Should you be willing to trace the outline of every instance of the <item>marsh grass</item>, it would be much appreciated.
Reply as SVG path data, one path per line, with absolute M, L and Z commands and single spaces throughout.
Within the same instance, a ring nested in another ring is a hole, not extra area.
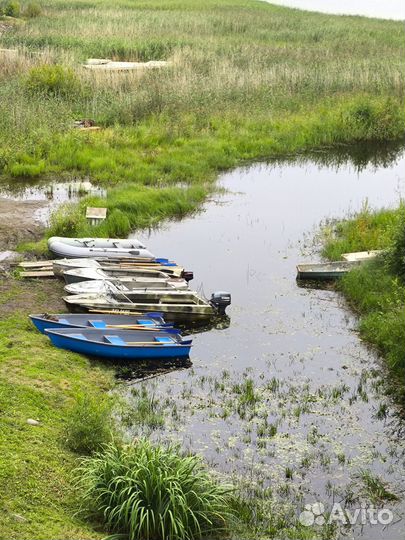
M 244 160 L 286 155 L 320 146 L 359 141 L 394 139 L 404 134 L 403 90 L 405 77 L 403 29 L 399 22 L 330 16 L 290 10 L 260 2 L 210 0 L 202 4 L 191 0 L 176 2 L 151 0 L 129 4 L 125 1 L 98 0 L 90 5 L 84 0 L 70 3 L 60 0 L 47 0 L 40 15 L 0 36 L 0 46 L 19 49 L 0 69 L 0 169 L 14 177 L 71 172 L 87 176 L 109 187 L 107 203 L 111 209 L 119 208 L 131 221 L 132 207 L 122 208 L 122 200 L 134 198 L 133 192 L 146 186 L 150 189 L 142 194 L 144 204 L 131 222 L 131 228 L 178 213 L 174 204 L 160 212 L 153 193 L 158 188 L 164 190 L 183 183 L 185 212 L 196 207 L 194 188 L 199 187 L 198 204 L 208 193 L 218 171 L 232 167 Z M 88 57 L 105 57 L 122 60 L 170 60 L 169 68 L 132 73 L 94 73 L 79 66 Z M 33 73 L 54 71 L 58 65 L 74 76 L 75 84 L 66 84 L 70 76 L 61 77 L 62 91 L 32 92 L 23 83 Z M 74 119 L 90 118 L 106 129 L 96 133 L 81 134 L 71 129 Z M 73 234 L 85 234 L 85 227 L 79 225 Z M 103 232 L 107 235 L 115 230 L 106 223 Z
M 391 491 L 385 482 L 380 478 L 367 469 L 363 469 L 358 473 L 358 477 L 361 481 L 363 485 L 363 489 L 369 499 L 375 504 L 381 503 L 387 501 L 396 502 L 400 500 L 400 497 Z
M 210 536 L 217 536 L 227 530 L 229 521 L 232 515 L 228 500 L 232 489 L 230 485 L 222 485 L 211 477 L 198 457 L 191 455 L 182 455 L 178 447 L 154 445 L 144 438 L 126 446 L 107 445 L 103 452 L 83 460 L 76 472 L 79 484 L 83 488 L 85 504 L 115 537 L 125 537 L 132 540 L 175 538 L 179 540 L 189 540 Z
M 386 359 L 392 376 L 396 382 L 391 387 L 398 390 L 401 396 L 404 391 L 405 359 L 405 285 L 402 280 L 403 272 L 403 236 L 405 211 L 402 202 L 397 210 L 370 211 L 367 206 L 356 216 L 337 224 L 334 235 L 325 245 L 324 255 L 337 261 L 344 252 L 380 249 L 384 251 L 382 256 L 350 272 L 340 281 L 339 286 L 351 305 L 361 316 L 359 326 L 360 333 L 365 340 L 376 346 Z M 368 398 L 360 389 L 359 394 L 362 399 Z

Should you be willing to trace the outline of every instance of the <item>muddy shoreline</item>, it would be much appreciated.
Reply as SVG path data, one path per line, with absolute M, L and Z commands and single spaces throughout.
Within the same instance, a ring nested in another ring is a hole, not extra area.
M 45 203 L 37 201 L 16 201 L 5 198 L 0 198 L 0 251 L 9 249 L 13 249 L 21 242 L 38 240 L 42 237 L 45 228 L 43 223 L 36 217 L 36 211 L 46 207 Z

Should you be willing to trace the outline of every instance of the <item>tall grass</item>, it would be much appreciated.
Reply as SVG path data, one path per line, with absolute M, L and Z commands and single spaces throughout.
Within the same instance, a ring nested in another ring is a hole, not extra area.
M 96 396 L 89 393 L 80 392 L 75 396 L 75 400 L 71 408 L 67 411 L 66 420 L 66 442 L 68 447 L 72 450 L 81 454 L 90 454 L 98 450 L 112 439 L 113 428 L 112 415 L 112 405 L 108 398 L 100 400 L 100 396 Z
M 85 503 L 103 523 L 115 538 L 127 538 L 131 540 L 162 540 L 166 539 L 189 540 L 210 535 L 216 536 L 221 532 L 226 531 L 230 513 L 228 502 L 229 486 L 223 486 L 212 479 L 197 456 L 180 456 L 178 448 L 157 446 L 144 439 L 127 446 L 108 445 L 103 452 L 83 460 L 77 472 L 84 494 Z
M 199 183 L 205 196 L 217 172 L 236 165 L 241 160 L 283 155 L 319 146 L 361 141 L 394 139 L 404 134 L 405 114 L 403 107 L 405 70 L 404 33 L 401 23 L 348 17 L 336 17 L 291 10 L 251 0 L 210 0 L 203 3 L 190 0 L 148 0 L 137 2 L 104 0 L 67 2 L 63 0 L 47 0 L 40 15 L 0 35 L 0 47 L 18 48 L 18 53 L 6 54 L 7 60 L 0 63 L 0 170 L 15 177 L 70 173 L 89 176 L 108 186 L 116 186 L 109 208 L 119 208 L 131 220 L 131 210 L 118 203 L 141 184 L 157 189 L 175 184 L 189 185 Z M 105 57 L 123 60 L 170 60 L 170 67 L 133 73 L 93 73 L 80 66 L 87 57 Z M 30 73 L 47 72 L 54 63 L 65 67 L 66 79 L 59 80 L 59 86 L 70 91 L 44 93 L 41 83 L 35 92 L 25 83 Z M 91 118 L 106 129 L 92 134 L 78 133 L 72 129 L 73 119 Z M 137 225 L 147 222 L 158 208 L 152 195 L 138 217 Z M 194 208 L 194 192 L 185 191 L 186 206 Z M 69 73 L 74 73 L 76 84 L 73 92 Z M 164 217 L 176 209 L 168 208 L 156 218 Z
M 375 260 L 351 271 L 339 282 L 339 287 L 360 316 L 359 330 L 364 339 L 375 346 L 385 357 L 391 376 L 390 388 L 398 391 L 399 396 L 405 397 L 405 284 L 403 280 L 404 257 L 403 246 L 405 209 L 402 203 L 398 209 L 372 212 L 365 207 L 360 214 L 337 225 L 334 238 L 329 238 L 323 253 L 331 259 L 338 260 L 343 252 L 382 249 L 384 254 Z

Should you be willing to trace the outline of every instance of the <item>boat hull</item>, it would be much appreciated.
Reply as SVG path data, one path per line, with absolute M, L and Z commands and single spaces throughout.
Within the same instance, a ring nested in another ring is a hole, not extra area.
M 52 315 L 53 319 L 43 316 L 43 314 L 33 314 L 29 316 L 34 325 L 40 333 L 45 333 L 46 329 L 75 328 L 92 328 L 91 321 L 93 320 L 104 321 L 106 328 L 120 327 L 125 325 L 130 326 L 143 326 L 157 330 L 162 329 L 166 330 L 170 329 L 171 332 L 179 333 L 179 330 L 173 329 L 171 324 L 165 322 L 160 313 L 146 313 L 141 318 L 134 315 L 109 315 L 69 314 L 58 314 Z
M 337 261 L 336 262 L 326 263 L 304 264 L 297 265 L 297 280 L 304 280 L 329 281 L 332 280 L 339 279 L 353 269 L 359 266 L 362 263 L 357 261 L 353 262 Z
M 178 358 L 185 358 L 189 356 L 191 348 L 191 340 L 186 341 L 182 344 L 164 345 L 142 345 L 124 346 L 92 341 L 85 339 L 78 339 L 71 335 L 67 335 L 56 331 L 50 330 L 45 333 L 50 339 L 52 344 L 56 347 L 85 355 L 105 358 L 122 361 L 135 360 L 160 359 L 164 360 Z

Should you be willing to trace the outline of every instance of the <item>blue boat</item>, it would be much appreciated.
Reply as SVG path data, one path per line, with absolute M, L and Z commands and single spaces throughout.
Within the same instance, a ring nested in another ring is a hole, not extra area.
M 192 339 L 184 340 L 181 335 L 162 331 L 130 330 L 76 328 L 64 328 L 60 329 L 46 329 L 45 333 L 50 339 L 53 345 L 59 348 L 91 356 L 102 357 L 118 360 L 165 359 L 188 357 L 192 344 Z
M 112 328 L 121 329 L 140 329 L 144 328 L 157 329 L 173 329 L 169 331 L 179 333 L 180 331 L 172 328 L 172 324 L 166 323 L 161 313 L 157 312 L 150 312 L 138 316 L 134 315 L 104 314 L 69 314 L 33 314 L 29 315 L 30 319 L 38 330 L 42 333 L 47 329 L 70 328 L 87 328 L 108 329 Z

